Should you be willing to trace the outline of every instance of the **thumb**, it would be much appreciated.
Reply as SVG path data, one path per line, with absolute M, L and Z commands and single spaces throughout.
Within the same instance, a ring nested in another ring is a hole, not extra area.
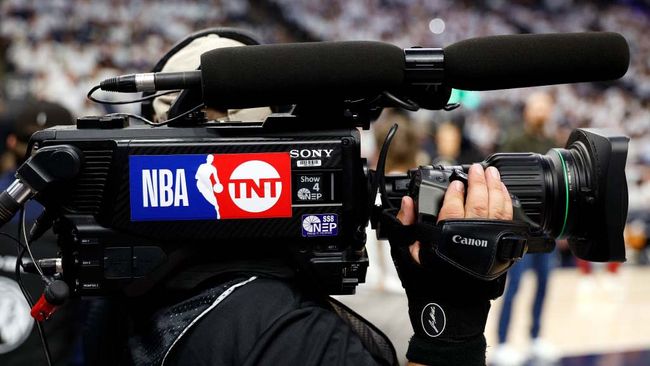
M 415 212 L 414 203 L 412 198 L 408 196 L 404 196 L 402 199 L 401 206 L 400 210 L 397 215 L 397 219 L 404 225 L 410 225 L 415 223 Z

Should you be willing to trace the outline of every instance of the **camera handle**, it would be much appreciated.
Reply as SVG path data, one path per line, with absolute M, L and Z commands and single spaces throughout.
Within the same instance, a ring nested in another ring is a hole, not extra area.
M 402 196 L 409 195 L 414 199 L 417 210 L 418 221 L 415 225 L 403 226 L 396 217 L 397 208 L 376 207 L 374 218 L 379 222 L 374 224 L 378 238 L 387 237 L 392 246 L 409 246 L 418 239 L 424 247 L 426 253 L 430 254 L 432 264 L 440 259 L 473 277 L 484 280 L 493 280 L 500 276 L 532 248 L 545 252 L 552 250 L 555 241 L 547 235 L 539 225 L 534 222 L 526 215 L 518 198 L 512 194 L 513 210 L 513 220 L 469 219 L 438 220 L 441 207 L 445 193 L 450 183 L 457 180 L 468 186 L 468 175 L 460 169 L 446 170 L 430 170 L 423 168 L 417 170 L 406 188 L 401 190 Z M 419 258 L 423 258 L 421 249 Z M 422 265 L 427 266 L 423 260 Z
M 15 175 L 16 178 L 8 188 L 0 194 L 0 227 L 9 222 L 18 211 L 26 202 L 52 185 L 70 180 L 78 174 L 82 161 L 82 155 L 78 148 L 68 145 L 60 145 L 41 148 L 18 168 Z

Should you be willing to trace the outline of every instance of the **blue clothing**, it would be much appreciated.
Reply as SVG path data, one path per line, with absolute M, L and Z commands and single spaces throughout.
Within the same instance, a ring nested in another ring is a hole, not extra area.
M 512 304 L 519 287 L 520 281 L 526 270 L 531 269 L 535 271 L 537 280 L 537 287 L 532 312 L 532 321 L 530 333 L 532 339 L 539 337 L 542 310 L 547 287 L 548 279 L 552 266 L 553 253 L 546 254 L 531 254 L 525 255 L 523 259 L 512 267 L 508 273 L 508 282 L 505 293 L 503 297 L 503 304 L 500 315 L 498 330 L 499 343 L 504 343 L 506 342 L 511 316 L 512 308 Z

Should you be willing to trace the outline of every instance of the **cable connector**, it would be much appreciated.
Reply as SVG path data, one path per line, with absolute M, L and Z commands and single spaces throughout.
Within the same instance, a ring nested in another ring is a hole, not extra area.
M 50 318 L 55 313 L 58 308 L 66 302 L 69 296 L 69 287 L 63 280 L 56 280 L 49 283 L 45 288 L 43 293 L 37 302 L 32 308 L 30 314 L 36 321 L 41 322 Z

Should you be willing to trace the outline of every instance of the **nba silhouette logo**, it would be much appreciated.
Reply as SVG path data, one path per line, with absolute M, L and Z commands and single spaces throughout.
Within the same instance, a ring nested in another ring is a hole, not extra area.
M 206 220 L 291 217 L 291 162 L 289 153 L 284 152 L 268 153 L 219 154 L 195 155 L 138 155 L 129 157 L 131 216 L 131 221 Z

